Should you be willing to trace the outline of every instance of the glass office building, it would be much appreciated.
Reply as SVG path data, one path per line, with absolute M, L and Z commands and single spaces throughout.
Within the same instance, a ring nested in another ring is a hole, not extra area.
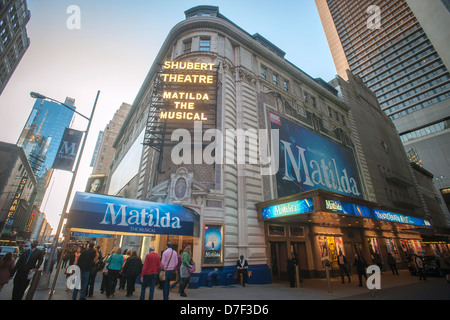
M 28 119 L 19 138 L 17 145 L 23 148 L 38 182 L 38 195 L 36 199 L 35 204 L 39 205 L 43 197 L 51 175 L 51 169 L 57 153 L 65 128 L 70 126 L 74 111 L 60 105 L 58 103 L 37 99 L 35 103 Z M 73 99 L 67 98 L 65 104 L 72 106 L 75 104 Z
M 423 4 L 416 0 L 372 1 L 359 1 L 315 0 L 338 74 L 345 79 L 347 69 L 361 78 L 367 87 L 375 93 L 381 108 L 393 121 L 399 133 L 407 152 L 413 151 L 419 157 L 424 168 L 434 174 L 435 189 L 441 190 L 441 195 L 445 195 L 450 186 L 449 146 L 450 136 L 449 124 L 450 114 L 450 76 L 448 68 L 448 45 L 443 51 L 440 39 L 443 35 L 438 30 L 440 24 L 445 25 L 450 18 L 450 13 L 444 1 L 437 0 L 427 1 L 426 8 L 422 8 Z M 449 199 L 441 204 L 448 213 Z

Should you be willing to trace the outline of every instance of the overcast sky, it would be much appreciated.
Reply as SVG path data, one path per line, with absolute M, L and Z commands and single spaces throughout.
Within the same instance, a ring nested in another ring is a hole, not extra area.
M 100 96 L 77 177 L 74 191 L 84 191 L 87 180 L 93 169 L 89 166 L 99 131 L 103 130 L 123 102 L 132 104 L 154 59 L 171 28 L 185 18 L 184 11 L 198 5 L 218 5 L 221 13 L 250 34 L 258 33 L 286 52 L 285 58 L 313 77 L 320 77 L 327 81 L 335 77 L 336 72 L 314 0 L 224 0 L 220 1 L 168 0 L 163 1 L 145 0 L 120 1 L 116 0 L 26 0 L 32 17 L 26 28 L 32 43 L 0 97 L 0 140 L 15 144 L 29 115 L 35 100 L 30 97 L 29 92 L 34 91 L 63 102 L 66 97 L 74 98 L 78 112 L 89 117 L 98 91 Z M 68 172 L 59 171 L 54 174 L 42 206 L 52 227 L 56 230 L 72 174 Z M 80 29 L 68 29 L 67 22 L 73 15 L 66 11 L 73 4 L 80 8 Z M 74 129 L 85 130 L 88 122 L 77 115 L 74 124 Z

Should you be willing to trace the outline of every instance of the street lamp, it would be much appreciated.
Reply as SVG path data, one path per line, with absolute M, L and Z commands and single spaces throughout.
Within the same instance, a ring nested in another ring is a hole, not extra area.
M 74 170 L 72 173 L 72 178 L 66 198 L 64 206 L 59 222 L 55 237 L 53 241 L 51 250 L 50 255 L 50 260 L 54 256 L 57 244 L 66 215 L 67 210 L 76 177 L 82 156 L 85 145 L 89 131 L 91 126 L 92 120 L 96 107 L 100 93 L 100 91 L 98 91 L 93 108 L 92 109 L 90 117 L 87 117 L 80 113 L 76 111 L 71 107 L 63 103 L 56 100 L 35 92 L 31 92 L 30 95 L 33 98 L 52 101 L 57 103 L 64 107 L 68 108 L 77 114 L 88 120 L 88 124 L 82 144 L 80 150 L 79 156 L 76 163 Z M 53 282 L 49 295 L 49 300 L 51 300 L 57 280 L 62 259 L 59 259 L 58 264 Z
M 39 93 L 33 92 L 31 92 L 30 95 L 31 97 L 36 99 L 47 100 L 52 101 L 61 105 L 69 109 L 75 113 L 79 115 L 89 121 L 91 119 L 82 114 L 76 111 L 72 106 L 66 105 L 66 104 L 51 98 L 45 96 Z

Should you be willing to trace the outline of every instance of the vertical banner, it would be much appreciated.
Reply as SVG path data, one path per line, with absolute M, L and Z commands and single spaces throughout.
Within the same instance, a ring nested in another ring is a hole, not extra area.
M 216 266 L 223 265 L 223 224 L 204 224 L 203 245 L 203 253 L 202 266 Z
M 60 145 L 52 168 L 62 170 L 68 171 L 72 171 L 73 166 L 77 155 L 80 143 L 83 133 L 82 131 L 66 128 Z

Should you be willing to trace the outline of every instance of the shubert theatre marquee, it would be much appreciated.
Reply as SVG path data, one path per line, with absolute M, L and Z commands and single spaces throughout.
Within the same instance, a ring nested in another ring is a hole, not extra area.
M 191 244 L 197 269 L 194 279 L 202 286 L 209 275 L 213 271 L 222 285 L 234 271 L 237 260 L 241 254 L 248 260 L 251 272 L 250 283 L 269 283 L 276 279 L 287 279 L 287 258 L 292 251 L 298 255 L 301 277 L 324 277 L 323 261 L 328 260 L 335 266 L 337 252 L 342 251 L 352 262 L 354 252 L 360 253 L 369 261 L 376 252 L 385 258 L 390 251 L 401 264 L 410 253 L 423 251 L 419 229 L 430 229 L 430 222 L 414 212 L 371 201 L 371 177 L 364 158 L 357 147 L 361 142 L 352 126 L 351 111 L 347 103 L 328 87 L 313 79 L 284 58 L 284 52 L 258 34 L 250 35 L 220 14 L 217 7 L 199 6 L 186 11 L 186 18 L 171 30 L 155 60 L 114 145 L 117 151 L 109 191 L 111 195 L 124 196 L 150 202 L 179 205 L 195 212 L 199 219 L 199 233 L 193 236 L 174 234 L 150 234 L 142 239 L 141 254 L 145 255 L 150 244 L 157 245 L 157 251 L 164 251 L 166 241 L 171 241 L 178 250 Z M 269 133 L 268 148 L 276 158 L 278 169 L 272 174 L 262 174 L 261 153 L 261 136 L 252 137 L 249 133 Z M 219 146 L 210 129 L 223 133 L 243 131 L 249 134 L 244 145 L 236 143 L 237 137 L 228 135 Z M 122 164 L 131 159 L 136 163 L 135 169 L 128 168 L 129 179 L 118 186 L 116 180 Z M 204 161 L 205 153 L 215 157 L 219 152 L 225 161 Z M 239 152 L 246 157 L 244 162 L 236 161 Z M 129 157 L 132 150 L 139 150 L 139 157 Z

